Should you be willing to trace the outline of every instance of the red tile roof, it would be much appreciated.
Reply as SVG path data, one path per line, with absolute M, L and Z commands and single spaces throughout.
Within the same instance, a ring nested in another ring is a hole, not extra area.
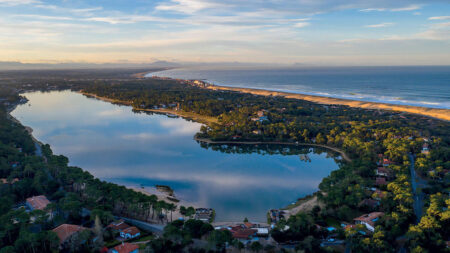
M 119 220 L 119 221 L 111 223 L 111 224 L 106 227 L 111 228 L 117 230 L 123 230 L 130 227 L 124 220 Z
M 232 227 L 232 230 L 231 230 L 233 238 L 240 239 L 248 239 L 248 238 L 258 232 L 257 231 L 256 229 L 241 228 L 239 229 L 233 229 Z
M 249 222 L 244 222 L 244 226 L 247 228 L 251 228 L 255 225 Z
M 115 250 L 119 253 L 129 253 L 139 248 L 139 246 L 134 244 L 128 243 L 123 243 L 113 248 Z
M 55 232 L 60 240 L 60 244 L 61 244 L 65 241 L 71 236 L 76 233 L 84 230 L 88 228 L 81 227 L 83 226 L 68 224 L 62 224 L 51 231 Z
M 31 197 L 26 199 L 26 202 L 34 209 L 43 210 L 51 202 L 43 195 L 39 195 L 41 196 L 37 196 Z
M 374 226 L 375 220 L 376 222 L 377 218 L 384 216 L 384 213 L 382 212 L 371 212 L 373 213 L 365 214 L 363 215 L 354 219 L 354 221 L 358 221 L 370 224 L 372 226 Z
M 140 231 L 137 227 L 133 226 L 122 230 L 122 232 L 127 233 L 125 234 L 129 234 L 133 236 L 139 233 L 140 233 Z

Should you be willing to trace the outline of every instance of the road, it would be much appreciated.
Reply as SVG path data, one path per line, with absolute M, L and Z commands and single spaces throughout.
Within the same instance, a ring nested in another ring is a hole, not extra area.
M 413 193 L 413 197 L 414 201 L 413 206 L 414 212 L 416 216 L 416 224 L 418 224 L 419 223 L 422 216 L 424 203 L 423 204 L 424 195 L 421 191 L 419 192 L 418 193 L 417 186 L 417 181 L 421 182 L 421 184 L 426 184 L 426 182 L 422 182 L 423 180 L 416 175 L 414 164 L 415 163 L 414 156 L 413 154 L 409 154 L 410 161 L 411 163 L 410 167 L 411 179 L 411 184 Z
M 154 233 L 158 235 L 162 235 L 165 225 L 152 224 L 147 222 L 137 220 L 124 217 L 117 217 L 121 219 L 132 225 L 136 226 L 144 230 L 146 230 Z

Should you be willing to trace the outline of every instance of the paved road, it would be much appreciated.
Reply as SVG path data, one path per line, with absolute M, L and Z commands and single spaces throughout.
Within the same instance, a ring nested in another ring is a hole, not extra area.
M 411 178 L 411 184 L 413 192 L 413 197 L 414 201 L 413 206 L 414 212 L 416 216 L 416 224 L 418 224 L 419 223 L 422 216 L 422 211 L 424 203 L 423 204 L 424 195 L 422 192 L 418 192 L 417 189 L 417 181 L 422 179 L 417 177 L 414 166 L 415 161 L 414 159 L 414 155 L 410 154 L 409 155 L 411 164 L 410 168 Z
M 152 232 L 159 235 L 162 235 L 165 225 L 153 224 L 146 222 L 141 221 L 124 217 L 117 217 L 124 220 L 127 222 L 144 230 L 146 230 Z

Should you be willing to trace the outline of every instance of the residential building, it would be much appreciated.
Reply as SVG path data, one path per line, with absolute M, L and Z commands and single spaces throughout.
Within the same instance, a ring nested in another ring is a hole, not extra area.
M 59 239 L 59 242 L 60 246 L 61 246 L 71 238 L 74 234 L 78 233 L 87 229 L 87 228 L 77 225 L 67 224 L 63 224 L 52 230 L 52 231 L 56 233 Z
M 130 239 L 135 238 L 140 236 L 140 231 L 137 227 L 133 226 L 132 227 L 126 228 L 121 231 L 120 234 L 121 237 L 126 239 Z
M 378 167 L 376 170 L 376 175 L 379 176 L 388 177 L 390 176 L 390 172 L 387 168 L 383 167 Z
M 357 224 L 361 224 L 365 225 L 368 230 L 372 232 L 374 231 L 375 227 L 375 222 L 376 222 L 385 214 L 382 212 L 371 212 L 373 213 L 365 214 L 363 215 L 354 219 L 356 225 Z
M 247 228 L 244 226 L 233 226 L 235 227 L 231 227 L 230 232 L 232 233 L 232 237 L 236 239 L 242 241 L 240 242 L 246 243 L 250 241 L 255 237 L 257 236 L 257 234 L 258 230 L 256 229 L 251 228 Z
M 10 183 L 9 180 L 6 178 L 0 178 L 0 183 L 5 184 L 13 184 L 19 181 L 19 179 L 17 178 L 12 179 Z
M 114 222 L 108 225 L 107 228 L 110 228 L 117 231 L 121 231 L 125 229 L 130 227 L 124 220 L 120 219 L 120 220 Z
M 139 251 L 139 246 L 134 244 L 128 243 L 123 242 L 123 243 L 111 249 L 111 252 L 114 253 L 138 253 Z
M 208 222 L 213 218 L 214 212 L 214 210 L 210 208 L 197 208 L 196 210 L 195 219 Z
M 34 196 L 26 199 L 26 206 L 31 210 L 44 210 L 50 202 L 44 195 L 39 195 L 41 196 Z
M 386 167 L 390 166 L 390 165 L 394 163 L 388 159 L 384 158 L 386 159 L 383 159 L 383 166 Z

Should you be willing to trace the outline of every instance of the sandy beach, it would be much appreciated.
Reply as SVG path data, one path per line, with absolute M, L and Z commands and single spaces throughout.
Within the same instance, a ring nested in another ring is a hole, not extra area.
M 180 206 L 199 208 L 201 208 L 199 206 L 194 203 L 183 200 L 184 199 L 175 198 L 179 200 L 179 202 L 175 202 L 169 199 L 169 195 L 167 193 L 159 191 L 154 187 L 147 187 L 143 188 L 135 187 L 126 187 L 133 190 L 142 193 L 149 196 L 154 195 L 159 199 L 157 200 L 162 200 L 168 203 L 172 203 L 176 205 L 177 207 L 176 212 L 175 210 L 172 214 L 172 219 L 175 220 L 181 218 L 185 218 L 179 211 Z M 169 221 L 170 219 L 170 213 L 169 215 Z
M 376 110 L 388 110 L 416 114 L 434 118 L 443 120 L 450 121 L 450 110 L 446 109 L 429 108 L 416 106 L 400 105 L 384 103 L 368 102 L 335 98 L 300 94 L 294 93 L 273 91 L 260 89 L 229 87 L 212 85 L 207 87 L 208 89 L 233 91 L 265 96 L 281 96 L 286 98 L 299 99 L 321 104 L 348 105 L 346 106 Z

